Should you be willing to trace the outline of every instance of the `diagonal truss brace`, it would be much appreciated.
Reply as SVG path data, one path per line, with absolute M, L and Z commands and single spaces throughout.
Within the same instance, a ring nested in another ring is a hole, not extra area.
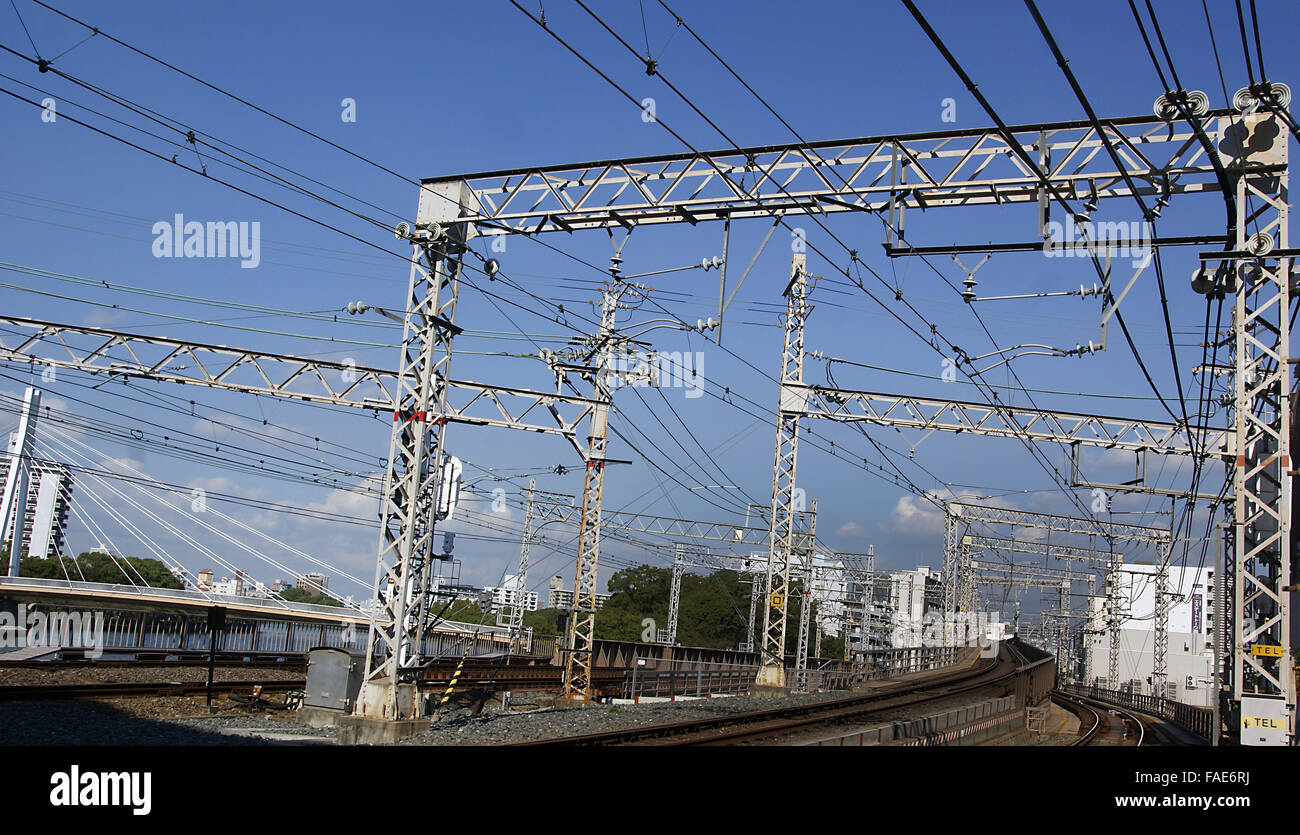
M 302 401 L 395 413 L 397 374 L 389 370 L 218 345 L 148 336 L 100 328 L 63 324 L 22 317 L 0 316 L 0 362 L 44 365 L 127 379 L 140 378 L 291 399 Z M 581 397 L 451 379 L 447 385 L 449 400 L 447 422 L 518 429 L 575 438 L 579 423 L 592 411 L 596 401 Z M 406 420 L 424 420 L 422 415 L 403 415 Z
M 901 213 L 906 210 L 1038 202 L 1042 189 L 1041 175 L 1070 199 L 1119 198 L 1131 195 L 1126 174 L 1141 194 L 1160 195 L 1219 191 L 1213 166 L 1190 127 L 1147 116 L 1109 120 L 1101 133 L 1088 121 L 1062 122 L 1011 127 L 1012 138 L 1028 154 L 1044 153 L 1051 162 L 1043 172 L 1027 167 L 995 127 L 826 141 L 524 168 L 425 180 L 425 185 L 461 185 L 469 195 L 470 218 L 484 234 L 532 233 L 710 221 L 721 219 L 857 211 Z M 1218 138 L 1221 128 L 1215 112 L 1200 118 L 1207 135 Z M 1121 170 L 1104 150 L 1109 143 L 1118 147 Z
M 1107 448 L 1192 456 L 1194 451 L 1185 429 L 1172 423 L 952 400 L 839 389 L 822 386 L 791 383 L 783 386 L 783 401 L 806 416 L 848 422 L 860 422 L 897 427 L 1085 445 Z M 1207 448 L 1225 453 L 1226 432 L 1210 429 Z

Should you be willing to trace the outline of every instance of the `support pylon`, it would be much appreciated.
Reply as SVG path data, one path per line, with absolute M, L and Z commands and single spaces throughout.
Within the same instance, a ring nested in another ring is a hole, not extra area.
M 402 350 L 398 372 L 388 470 L 385 476 L 378 562 L 363 686 L 355 710 L 361 716 L 391 720 L 415 719 L 426 712 L 415 675 L 422 663 L 422 639 L 428 627 L 433 541 L 446 420 L 449 371 L 453 337 L 461 330 L 454 324 L 463 254 L 473 226 L 460 220 L 464 191 L 459 183 L 423 187 L 419 216 L 427 219 L 412 240 L 413 246 Z
M 1153 619 L 1154 636 L 1153 647 L 1152 686 L 1156 697 L 1166 697 L 1169 608 L 1168 575 L 1168 557 L 1169 545 L 1162 543 L 1159 548 L 1158 563 L 1154 587 L 1155 609 Z
M 810 284 L 806 269 L 806 254 L 796 252 L 792 258 L 790 279 L 786 289 L 787 309 L 785 314 L 781 390 L 778 406 L 766 590 L 764 606 L 761 665 L 755 679 L 758 687 L 784 688 L 786 684 L 784 664 L 790 567 L 795 541 L 795 485 L 800 415 L 804 409 L 796 393 L 787 389 L 788 384 L 801 385 L 804 356 L 804 326 L 811 309 L 807 300 Z
M 1232 336 L 1235 344 L 1233 427 L 1235 460 L 1231 462 L 1233 543 L 1227 569 L 1232 585 L 1231 696 L 1242 743 L 1260 744 L 1259 729 L 1284 717 L 1286 745 L 1295 743 L 1296 681 L 1292 654 L 1290 596 L 1294 555 L 1291 542 L 1292 503 L 1290 325 L 1292 315 L 1292 258 L 1289 241 L 1288 132 L 1275 115 L 1247 112 L 1222 122 L 1243 135 L 1221 147 L 1226 165 L 1236 173 L 1236 241 L 1220 264 L 1235 292 Z
M 525 509 L 519 561 L 515 582 L 515 594 L 512 600 L 508 602 L 502 615 L 498 620 L 498 625 L 507 626 L 510 642 L 509 651 L 514 654 L 523 653 L 523 615 L 526 608 L 524 598 L 527 588 L 527 576 L 533 531 L 535 488 L 535 478 L 530 476 L 525 494 Z
M 573 604 L 568 630 L 566 671 L 563 698 L 570 703 L 590 702 L 591 670 L 595 620 L 603 486 L 613 367 L 613 345 L 616 315 L 621 297 L 628 285 L 616 280 L 603 291 L 601 324 L 595 342 L 598 359 L 592 374 L 595 404 L 590 420 L 582 500 Z

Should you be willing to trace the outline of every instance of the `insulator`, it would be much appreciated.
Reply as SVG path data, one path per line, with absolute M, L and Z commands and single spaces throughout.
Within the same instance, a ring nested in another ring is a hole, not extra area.
M 1191 284 L 1193 291 L 1199 294 L 1206 294 L 1210 292 L 1213 287 L 1214 283 L 1209 274 L 1207 269 L 1202 267 L 1193 270 Z
M 1247 242 L 1247 248 L 1253 255 L 1264 255 L 1272 251 L 1275 242 L 1271 234 L 1266 232 L 1257 232 L 1250 237 Z
M 1153 105 L 1153 111 L 1155 116 L 1162 120 L 1169 121 L 1173 119 L 1177 116 L 1177 108 L 1171 100 L 1170 93 L 1163 93 L 1155 101 Z

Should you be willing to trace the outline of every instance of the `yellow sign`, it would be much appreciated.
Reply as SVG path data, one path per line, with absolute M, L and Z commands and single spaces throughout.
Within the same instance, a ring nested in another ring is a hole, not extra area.
M 1285 725 L 1283 720 L 1274 717 L 1242 716 L 1242 728 L 1257 728 L 1279 730 L 1285 730 Z
M 1260 645 L 1252 645 L 1250 650 L 1252 655 L 1264 657 L 1283 657 L 1283 647 L 1276 645 Z
M 784 601 L 784 595 L 780 594 L 771 594 L 771 606 L 779 608 L 783 605 Z

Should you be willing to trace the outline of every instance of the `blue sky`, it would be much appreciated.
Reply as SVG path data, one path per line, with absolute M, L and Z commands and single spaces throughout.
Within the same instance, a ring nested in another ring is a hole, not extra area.
M 6 52 L 0 86 L 31 99 L 56 98 L 58 118 L 8 96 L 0 97 L 5 158 L 0 211 L 0 308 L 10 314 L 384 366 L 395 365 L 400 330 L 382 317 L 342 314 L 349 300 L 399 308 L 407 279 L 402 245 L 383 229 L 164 142 L 85 113 L 81 104 L 174 139 L 176 134 Z M 392 4 L 230 2 L 183 8 L 160 2 L 101 4 L 68 0 L 51 4 L 137 47 L 409 178 L 684 151 L 665 124 L 700 149 L 728 144 L 573 3 L 545 2 L 548 25 L 638 98 L 656 99 L 654 123 L 508 2 Z M 985 115 L 900 3 L 677 3 L 669 4 L 807 139 L 821 139 L 987 126 Z M 76 438 L 158 481 L 373 520 L 376 501 L 349 489 L 383 468 L 390 424 L 364 415 L 178 386 L 108 383 L 63 373 L 43 386 L 48 402 L 116 432 L 201 438 L 209 457 L 182 460 L 153 442 L 122 443 L 101 431 L 80 430 Z M 652 334 L 657 350 L 702 352 L 704 377 L 762 405 L 766 420 L 679 388 L 618 394 L 614 426 L 682 484 L 675 484 L 617 438 L 609 454 L 635 463 L 609 469 L 607 507 L 722 521 L 740 519 L 746 500 L 768 500 L 781 334 L 776 315 L 790 250 L 767 249 L 728 314 L 723 351 L 679 330 Z M 0 43 L 29 57 L 36 50 L 62 72 L 338 189 L 335 199 L 385 225 L 415 218 L 416 187 L 97 36 L 35 4 L 0 10 Z M 1085 118 L 1022 3 L 918 4 L 1005 121 L 1012 124 Z M 940 564 L 938 515 L 923 500 L 851 464 L 805 445 L 798 481 L 819 504 L 818 535 L 834 549 L 875 552 L 890 567 Z M 1062 513 L 1072 506 L 1018 441 L 919 435 L 867 428 L 922 490 L 979 493 L 1028 509 Z M 662 72 L 739 144 L 781 143 L 793 137 L 655 2 L 590 5 L 639 51 L 649 44 Z M 1148 114 L 1161 88 L 1125 2 L 1040 4 L 1095 110 L 1104 118 Z M 519 309 L 465 290 L 453 376 L 541 388 L 553 384 L 540 361 L 481 354 L 534 352 L 571 334 L 523 294 L 498 287 Z M 1040 406 L 1164 418 L 1125 345 L 1113 334 L 1108 352 L 1086 358 L 1025 357 L 1013 366 L 1028 387 L 1072 394 L 1035 394 Z M 941 359 L 864 295 L 826 289 L 809 324 L 808 349 L 934 379 Z M 469 465 L 466 477 L 519 476 L 476 485 L 517 491 L 531 472 L 545 489 L 578 493 L 582 475 L 573 452 L 559 439 L 453 426 L 447 443 Z M 993 349 L 962 301 L 923 264 L 884 257 L 878 220 L 838 216 L 827 224 L 973 355 Z M 332 523 L 213 500 L 214 507 L 369 582 L 378 538 L 372 527 Z M 1072 346 L 1098 336 L 1096 299 L 992 303 L 981 309 L 1001 346 L 1037 342 Z M 185 219 L 260 223 L 262 263 L 249 270 L 230 259 L 156 259 L 152 228 L 180 213 Z M 502 272 L 534 293 L 588 316 L 600 274 L 524 239 L 509 240 Z M 1182 83 L 1225 105 L 1200 4 L 1156 2 Z M 1068 290 L 1096 280 L 1088 261 L 997 255 L 979 274 L 981 294 Z M 721 253 L 720 227 L 640 230 L 623 248 L 625 274 L 681 267 Z M 1030 239 L 1034 211 L 1023 208 L 1001 214 L 947 212 L 911 220 L 918 245 Z M 515 562 L 520 512 L 516 506 L 492 529 L 455 523 L 464 580 L 492 584 Z M 1184 247 L 1166 252 L 1171 311 L 1185 387 L 1194 386 L 1205 303 L 1186 286 L 1196 252 Z M 1163 394 L 1173 397 L 1174 384 L 1154 280 L 1149 272 L 1123 306 L 1137 344 Z M 655 277 L 656 301 L 690 323 L 716 312 L 717 273 L 692 270 Z M 1297 19 L 1289 3 L 1263 1 L 1263 51 L 1272 79 L 1295 79 Z M 834 376 L 843 387 L 979 399 L 968 385 L 956 396 L 933 379 L 839 365 Z M 1160 234 L 1222 233 L 1222 202 L 1212 196 L 1178 201 L 1163 217 Z M 1229 94 L 1247 82 L 1232 4 L 1210 3 Z M 881 457 L 852 426 L 814 425 L 813 436 L 877 467 Z M 602 267 L 613 252 L 604 232 L 546 238 L 546 242 Z M 218 466 L 246 458 L 295 473 L 340 470 L 325 487 Z M 770 224 L 754 219 L 732 228 L 732 269 L 745 265 Z M 213 182 L 218 176 L 388 250 L 370 247 Z M 1124 520 L 1158 524 L 1168 503 L 1141 496 L 1116 499 Z M 533 587 L 558 572 L 572 583 L 572 551 L 534 553 Z M 214 539 L 220 556 L 267 582 L 286 572 Z M 1109 482 L 1131 477 L 1123 455 L 1090 456 L 1089 477 Z M 663 558 L 610 542 L 606 568 Z M 0 391 L 14 396 L 29 382 L 26 369 L 0 368 Z M 163 154 L 160 160 L 76 124 L 79 118 Z M 1155 476 L 1166 486 L 1185 485 L 1188 468 L 1171 461 Z M 128 554 L 141 552 L 131 534 L 105 520 L 104 529 Z M 195 572 L 213 562 L 175 543 L 175 556 Z M 234 310 L 198 299 L 274 308 L 308 316 Z M 32 268 L 112 284 L 100 287 L 33 275 Z M 267 546 L 287 569 L 307 568 L 300 556 Z M 162 530 L 125 506 L 123 513 L 164 542 Z M 955 284 L 965 276 L 950 259 L 934 264 Z M 166 161 L 174 151 L 185 166 L 208 166 L 208 180 Z M 946 98 L 956 100 L 956 125 L 940 121 Z M 809 361 L 807 380 L 825 382 L 824 363 Z M 1106 218 L 1131 221 L 1135 207 L 1125 204 Z M 73 545 L 98 538 L 76 524 Z M 355 101 L 355 122 L 342 119 L 345 98 Z M 831 274 L 835 267 L 811 258 L 810 271 Z M 84 486 L 116 505 L 107 485 Z M 1043 448 L 1058 467 L 1064 453 Z

